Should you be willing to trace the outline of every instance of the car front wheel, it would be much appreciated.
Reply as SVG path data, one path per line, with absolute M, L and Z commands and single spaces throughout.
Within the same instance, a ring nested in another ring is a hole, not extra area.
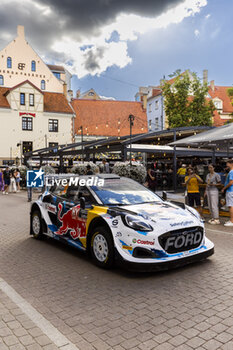
M 110 233 L 109 232 L 104 226 L 100 226 L 95 229 L 92 235 L 91 240 L 91 254 L 92 258 L 97 266 L 99 266 L 103 268 L 110 268 L 113 266 L 114 262 L 114 245 L 113 240 Z
M 38 239 L 42 239 L 43 235 L 42 223 L 41 216 L 40 212 L 38 211 L 34 211 L 32 214 L 32 224 L 31 222 L 32 230 L 32 234 L 34 238 Z

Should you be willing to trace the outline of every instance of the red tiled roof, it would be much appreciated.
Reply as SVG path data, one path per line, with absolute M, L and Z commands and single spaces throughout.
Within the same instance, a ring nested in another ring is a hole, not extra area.
M 0 87 L 0 108 L 10 108 L 10 106 L 7 99 L 5 95 L 6 93 L 9 89 L 9 88 L 4 87 Z
M 129 135 L 130 131 L 128 118 L 130 114 L 134 115 L 135 117 L 132 133 L 135 134 L 148 131 L 147 122 L 147 116 L 141 102 L 102 100 L 91 100 L 73 99 L 71 103 L 76 114 L 75 125 L 75 131 L 77 135 L 81 125 L 85 134 L 100 136 L 120 136 Z
M 233 113 L 233 107 L 231 102 L 231 98 L 228 95 L 228 89 L 233 87 L 227 86 L 215 86 L 213 91 L 210 85 L 208 91 L 208 92 L 212 99 L 217 98 L 219 98 L 223 103 L 223 108 L 221 113 L 221 117 L 219 111 L 217 110 L 214 111 L 214 126 L 221 126 L 225 124 L 230 119 L 223 119 L 225 114 L 230 115 L 228 114 Z
M 44 92 L 44 111 L 48 112 L 52 112 L 63 113 L 72 114 L 74 113 L 70 105 L 64 94 L 60 93 L 46 92 Z
M 74 113 L 71 106 L 70 105 L 64 94 L 61 93 L 43 92 L 44 98 L 44 111 L 47 112 L 52 112 L 61 113 L 72 114 Z M 7 100 L 6 95 L 14 88 L 0 87 L 0 108 L 10 108 L 10 106 Z M 30 85 L 34 85 L 30 83 L 29 81 Z
M 229 97 L 227 92 L 229 88 L 232 88 L 232 85 L 231 87 L 223 86 L 215 86 L 214 91 L 213 91 L 210 86 L 208 92 L 212 99 L 217 98 L 221 99 L 223 102 L 223 112 L 228 113 L 232 113 L 233 111 L 233 107 L 231 103 L 231 98 Z

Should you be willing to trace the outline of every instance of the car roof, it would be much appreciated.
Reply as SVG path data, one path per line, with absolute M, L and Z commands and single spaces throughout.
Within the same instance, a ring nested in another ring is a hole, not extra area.
M 120 179 L 120 176 L 119 176 L 115 174 L 98 174 L 88 175 L 70 174 L 48 174 L 44 176 L 49 179 L 53 178 L 62 179 L 67 179 L 73 177 L 77 177 L 86 179 L 95 176 L 93 177 L 98 177 L 98 178 L 106 180 L 107 179 Z

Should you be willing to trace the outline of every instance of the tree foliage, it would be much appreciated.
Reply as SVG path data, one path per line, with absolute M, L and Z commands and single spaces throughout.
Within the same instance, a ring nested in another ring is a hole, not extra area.
M 229 88 L 227 92 L 228 92 L 228 96 L 231 98 L 231 102 L 233 106 L 233 87 L 231 88 Z M 232 117 L 232 119 L 228 122 L 233 122 L 233 113 L 231 113 Z
M 208 86 L 205 82 L 203 85 L 195 73 L 190 73 L 186 72 L 181 74 L 179 69 L 170 76 L 173 79 L 169 81 L 163 80 L 162 87 L 164 99 L 165 112 L 168 119 L 168 123 L 170 128 L 189 126 L 208 126 L 212 125 L 212 118 L 215 108 L 213 103 L 210 99 L 209 102 L 206 98 L 208 91 Z

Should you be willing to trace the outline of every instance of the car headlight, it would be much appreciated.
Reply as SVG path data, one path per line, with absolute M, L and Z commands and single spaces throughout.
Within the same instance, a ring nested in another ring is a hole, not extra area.
M 131 215 L 126 215 L 121 217 L 125 225 L 135 230 L 140 231 L 153 231 L 153 229 L 150 224 L 147 223 L 141 220 L 140 217 L 138 217 Z

